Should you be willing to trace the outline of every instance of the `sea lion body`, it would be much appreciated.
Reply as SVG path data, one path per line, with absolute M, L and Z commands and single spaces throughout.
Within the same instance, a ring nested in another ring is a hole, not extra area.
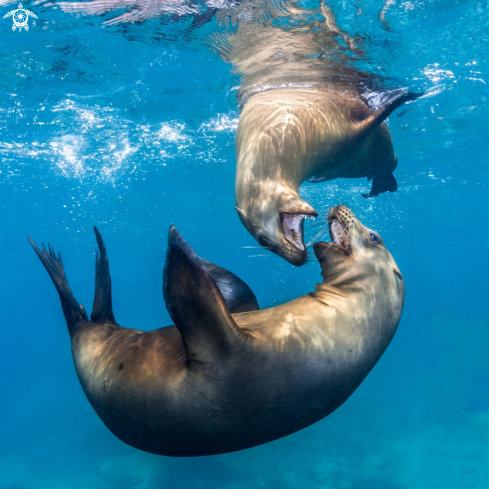
M 316 209 L 299 197 L 299 187 L 305 181 L 319 182 L 340 178 L 366 178 L 372 181 L 371 191 L 363 197 L 374 197 L 383 192 L 397 191 L 397 183 L 393 174 L 398 164 L 391 135 L 384 120 L 399 106 L 420 96 L 404 89 L 388 90 L 382 87 L 384 80 L 355 68 L 355 61 L 361 60 L 366 54 L 356 46 L 356 40 L 337 26 L 331 9 L 323 1 L 316 11 L 291 2 L 280 4 L 280 8 L 251 0 L 236 7 L 237 30 L 213 46 L 221 46 L 220 53 L 242 77 L 238 95 L 241 112 L 236 137 L 237 166 L 235 187 L 236 207 L 242 222 L 259 244 L 297 266 L 303 265 L 307 258 L 303 227 L 304 218 L 317 216 Z
M 317 217 L 317 211 L 299 197 L 299 187 L 306 180 L 317 182 L 341 178 L 353 178 L 366 177 L 373 182 L 370 194 L 365 196 L 373 196 L 385 191 L 395 191 L 398 186 L 392 174 L 397 165 L 392 139 L 384 120 L 397 106 L 416 97 L 409 92 L 401 92 L 390 98 L 390 103 L 373 112 L 355 91 L 341 92 L 330 89 L 277 88 L 253 95 L 244 107 L 239 121 L 236 139 L 237 169 L 236 176 L 236 207 L 243 224 L 262 246 L 278 254 L 293 264 L 301 266 L 306 260 L 308 254 L 304 243 L 303 218 Z
M 303 238 L 303 218 L 317 216 L 316 211 L 299 197 L 299 186 L 306 180 L 322 181 L 337 178 L 351 178 L 366 177 L 376 182 L 391 179 L 397 162 L 390 133 L 385 124 L 355 93 L 323 89 L 275 89 L 253 95 L 246 104 L 240 118 L 236 138 L 237 169 L 236 178 L 236 206 L 243 224 L 262 246 L 278 254 L 295 265 L 302 265 L 308 256 Z
M 326 291 L 319 291 L 316 298 L 305 296 L 290 303 L 268 310 L 232 315 L 240 328 L 246 327 L 252 340 L 243 341 L 237 353 L 201 368 L 189 369 L 186 363 L 186 353 L 180 334 L 174 325 L 147 333 L 140 331 L 88 323 L 78 328 L 72 340 L 73 357 L 80 382 L 94 409 L 107 426 L 118 438 L 134 447 L 157 454 L 176 456 L 192 456 L 224 453 L 248 448 L 277 439 L 304 428 L 330 414 L 348 398 L 375 364 L 392 337 L 393 329 L 384 327 L 367 335 L 379 337 L 365 355 L 363 342 L 353 338 L 359 334 L 366 335 L 370 323 L 363 318 L 356 322 L 349 321 L 351 328 L 333 328 L 325 334 L 325 324 L 333 324 L 333 316 L 338 312 L 327 305 L 333 296 Z M 349 301 L 344 297 L 335 297 L 337 306 L 347 307 Z M 296 310 L 315 311 L 304 318 L 297 314 Z M 345 320 L 345 311 L 335 321 Z
M 288 89 L 284 88 L 267 91 L 254 95 L 245 106 L 241 115 L 236 136 L 237 166 L 236 194 L 238 207 L 249 204 L 244 202 L 249 191 L 243 192 L 252 174 L 259 176 L 275 172 L 276 186 L 292 184 L 295 194 L 302 181 L 318 176 L 324 180 L 344 178 L 374 177 L 388 175 L 396 169 L 397 162 L 390 133 L 384 122 L 373 124 L 370 128 L 365 121 L 375 113 L 361 98 L 359 94 L 345 93 L 324 89 Z
M 66 288 L 57 286 L 67 319 L 76 371 L 87 397 L 100 418 L 114 434 L 129 445 L 152 453 L 173 456 L 193 456 L 219 454 L 249 448 L 286 436 L 322 419 L 341 405 L 355 390 L 378 360 L 389 343 L 398 325 L 404 300 L 404 285 L 393 258 L 382 245 L 370 245 L 364 236 L 369 232 L 346 208 L 337 207 L 331 213 L 332 238 L 340 244 L 316 243 L 315 250 L 322 267 L 324 280 L 312 293 L 277 307 L 231 314 L 218 288 L 200 260 L 173 228 L 170 233 L 164 283 L 164 295 L 168 310 L 176 325 L 147 332 L 123 328 L 116 324 L 110 306 L 100 315 L 100 306 L 96 307 L 91 322 L 71 301 L 71 309 L 66 307 Z M 59 267 L 50 254 L 35 249 L 56 283 L 61 283 L 52 265 Z

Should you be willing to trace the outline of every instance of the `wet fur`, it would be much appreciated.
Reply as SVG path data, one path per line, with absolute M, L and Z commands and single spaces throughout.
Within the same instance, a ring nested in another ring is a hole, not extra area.
M 131 446 L 156 454 L 172 456 L 197 456 L 231 452 L 266 443 L 304 428 L 330 414 L 350 396 L 377 362 L 393 336 L 400 318 L 404 297 L 404 283 L 392 270 L 398 267 L 384 246 L 372 246 L 365 227 L 344 207 L 335 210 L 348 231 L 352 248 L 351 254 L 330 243 L 315 243 L 314 248 L 322 269 L 323 281 L 314 292 L 274 308 L 231 314 L 221 292 L 202 261 L 173 227 L 170 231 L 164 281 L 164 295 L 167 307 L 175 325 L 147 332 L 122 327 L 112 321 L 110 298 L 110 277 L 97 277 L 96 297 L 97 311 L 90 322 L 69 290 L 61 261 L 52 252 L 35 249 L 58 289 L 69 330 L 75 367 L 84 392 L 100 418 L 115 435 Z M 105 250 L 99 239 L 98 272 L 108 274 Z

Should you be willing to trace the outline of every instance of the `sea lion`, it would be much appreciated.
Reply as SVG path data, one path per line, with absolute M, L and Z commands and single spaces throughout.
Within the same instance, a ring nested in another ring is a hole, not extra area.
M 329 229 L 333 243 L 318 242 L 313 247 L 321 267 L 323 279 L 314 292 L 274 308 L 231 314 L 218 287 L 202 261 L 178 233 L 174 226 L 170 228 L 163 284 L 163 292 L 167 308 L 176 325 L 145 332 L 121 327 L 115 322 L 111 301 L 111 283 L 105 246 L 97 232 L 100 254 L 96 262 L 96 291 L 91 321 L 73 296 L 67 282 L 61 259 L 50 249 L 41 251 L 31 242 L 58 290 L 71 339 L 74 362 L 81 385 L 89 401 L 106 426 L 120 439 L 133 447 L 156 454 L 171 456 L 198 456 L 225 453 L 253 447 L 288 435 L 319 421 L 339 407 L 357 388 L 379 359 L 393 337 L 400 319 L 404 300 L 404 282 L 397 266 L 378 234 L 364 227 L 348 208 L 339 205 L 329 213 Z
M 393 172 L 397 165 L 391 135 L 384 121 L 394 109 L 418 96 L 410 92 L 395 93 L 378 111 L 372 111 L 358 95 L 325 89 L 292 89 L 271 90 L 253 95 L 244 108 L 239 121 L 236 139 L 237 167 L 236 182 L 236 206 L 240 219 L 259 244 L 298 266 L 304 264 L 307 258 L 303 226 L 304 219 L 317 216 L 315 209 L 299 197 L 299 187 L 304 180 L 317 182 L 339 178 L 351 178 L 366 177 L 372 181 L 372 190 L 363 197 L 371 197 L 387 191 L 394 191 L 398 188 Z
M 293 2 L 285 2 L 267 16 L 249 18 L 241 13 L 238 29 L 224 40 L 216 39 L 215 45 L 222 56 L 233 64 L 234 70 L 242 75 L 238 98 L 242 109 L 236 135 L 237 166 L 235 187 L 236 209 L 242 222 L 259 244 L 299 267 L 306 262 L 307 252 L 304 237 L 303 220 L 317 216 L 316 210 L 299 196 L 299 186 L 305 181 L 319 182 L 340 178 L 366 178 L 372 181 L 371 191 L 363 197 L 374 197 L 383 192 L 394 192 L 398 188 L 393 172 L 398 164 L 391 135 L 384 121 L 396 108 L 421 96 L 404 89 L 387 90 L 382 87 L 384 80 L 353 68 L 352 61 L 360 60 L 365 55 L 356 46 L 355 39 L 337 27 L 332 11 L 323 2 L 317 11 L 302 8 Z M 237 8 L 245 9 L 250 1 Z M 323 21 L 316 20 L 321 14 Z

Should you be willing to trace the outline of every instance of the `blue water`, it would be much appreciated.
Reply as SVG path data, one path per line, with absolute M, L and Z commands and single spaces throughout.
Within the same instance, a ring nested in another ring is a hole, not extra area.
M 241 78 L 204 41 L 217 27 L 216 19 L 196 30 L 190 16 L 170 22 L 168 16 L 133 25 L 103 26 L 108 17 L 70 15 L 39 1 L 25 4 L 38 16 L 28 32 L 11 31 L 11 19 L 2 20 L 0 42 L 0 264 L 0 489 L 286 488 L 337 489 L 487 488 L 489 475 L 489 276 L 488 253 L 489 230 L 487 133 L 489 20 L 486 1 L 393 2 L 386 9 L 389 31 L 379 18 L 383 3 L 364 0 L 359 2 L 330 2 L 340 28 L 360 38 L 366 54 L 357 66 L 390 80 L 390 84 L 428 93 L 425 97 L 395 112 L 388 122 L 400 163 L 395 173 L 400 190 L 367 200 L 360 196 L 369 189 L 366 179 L 302 185 L 301 195 L 323 214 L 339 202 L 348 205 L 365 224 L 378 231 L 399 265 L 406 284 L 406 303 L 398 332 L 382 359 L 352 397 L 332 415 L 303 431 L 264 446 L 232 454 L 194 459 L 163 458 L 137 451 L 117 440 L 99 420 L 80 388 L 72 362 L 68 335 L 55 290 L 25 236 L 53 244 L 62 254 L 69 282 L 76 298 L 90 309 L 93 296 L 95 243 L 92 227 L 96 223 L 104 237 L 110 257 L 115 315 L 122 326 L 150 329 L 172 324 L 162 298 L 161 285 L 168 227 L 173 223 L 198 254 L 233 271 L 250 285 L 263 309 L 310 292 L 321 277 L 315 259 L 298 269 L 259 247 L 242 226 L 234 210 L 235 134 L 239 113 L 235 94 Z M 1 7 L 3 14 L 15 7 L 17 2 Z

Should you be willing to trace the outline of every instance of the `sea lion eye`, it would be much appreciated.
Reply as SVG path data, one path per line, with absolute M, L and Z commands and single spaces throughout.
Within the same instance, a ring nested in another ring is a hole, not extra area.
M 379 242 L 378 238 L 373 232 L 369 232 L 368 236 L 370 241 L 374 244 L 378 244 Z

